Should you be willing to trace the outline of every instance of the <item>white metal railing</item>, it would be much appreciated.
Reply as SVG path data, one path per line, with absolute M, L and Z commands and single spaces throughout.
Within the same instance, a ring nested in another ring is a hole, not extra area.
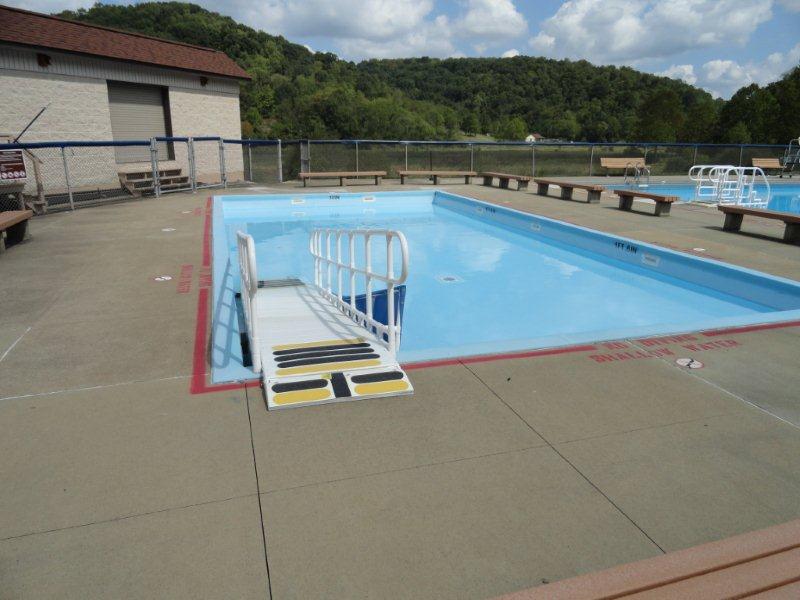
M 258 289 L 258 279 L 257 275 L 255 245 L 252 236 L 237 230 L 237 238 L 238 256 L 241 280 L 241 298 L 252 360 L 253 370 L 260 373 L 261 367 L 259 344 L 255 311 L 256 296 Z
M 395 288 L 408 278 L 408 248 L 405 236 L 400 231 L 372 229 L 317 229 L 311 232 L 309 248 L 314 260 L 314 283 L 319 292 L 340 310 L 362 326 L 377 333 L 378 340 L 385 345 L 391 354 L 395 355 L 399 345 L 401 325 L 395 318 Z M 386 283 L 387 305 L 387 324 L 377 321 L 373 315 L 373 284 L 375 280 Z M 372 238 L 381 238 L 385 241 L 386 261 L 384 270 L 376 272 L 372 265 Z M 365 281 L 365 312 L 356 307 L 357 276 L 363 276 Z M 394 240 L 399 243 L 401 267 L 399 276 L 394 273 Z M 356 257 L 356 242 L 359 238 L 364 241 L 363 262 L 358 263 Z M 344 276 L 347 276 L 349 293 L 345 294 Z M 342 251 L 342 240 L 346 239 L 346 258 Z
M 761 168 L 726 165 L 694 165 L 689 172 L 689 179 L 695 183 L 695 200 L 702 201 L 707 201 L 720 204 L 734 204 L 755 207 L 764 207 L 768 205 L 771 192 L 769 181 Z M 759 196 L 757 185 L 763 185 L 766 192 L 764 196 Z
M 628 162 L 626 165 L 624 175 L 624 183 L 627 184 L 629 176 L 629 169 L 633 168 L 633 183 L 638 186 L 645 187 L 649 186 L 651 173 L 650 167 L 639 162 Z M 641 182 L 643 175 L 646 179 L 646 183 Z

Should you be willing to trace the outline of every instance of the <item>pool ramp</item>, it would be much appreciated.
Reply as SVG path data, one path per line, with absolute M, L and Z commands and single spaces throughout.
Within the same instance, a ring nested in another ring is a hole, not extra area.
M 256 281 L 255 254 L 252 237 L 240 232 L 238 236 L 242 282 L 241 296 L 254 370 L 260 371 L 268 409 L 289 408 L 360 399 L 401 395 L 414 393 L 412 385 L 396 358 L 396 345 L 399 341 L 399 319 L 394 317 L 394 288 L 391 302 L 383 295 L 393 319 L 386 322 L 396 324 L 395 330 L 377 320 L 372 313 L 373 301 L 359 303 L 354 295 L 346 296 L 333 294 L 324 286 L 307 284 L 297 279 Z M 326 259 L 315 255 L 317 275 L 321 278 L 330 271 L 322 266 Z M 389 287 L 393 288 L 397 279 L 389 276 Z M 371 280 L 365 286 L 371 290 Z

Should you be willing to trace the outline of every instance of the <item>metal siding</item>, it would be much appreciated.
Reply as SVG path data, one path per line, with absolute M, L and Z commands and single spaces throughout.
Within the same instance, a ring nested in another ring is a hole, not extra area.
M 108 88 L 112 132 L 115 141 L 124 140 L 137 140 L 168 136 L 163 88 L 159 87 L 108 81 Z M 116 163 L 150 162 L 150 150 L 145 147 L 115 147 Z M 158 155 L 160 160 L 169 160 L 167 145 L 160 142 Z

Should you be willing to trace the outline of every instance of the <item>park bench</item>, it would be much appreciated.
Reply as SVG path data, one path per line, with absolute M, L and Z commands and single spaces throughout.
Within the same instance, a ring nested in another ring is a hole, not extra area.
M 380 185 L 382 178 L 388 175 L 386 171 L 342 171 L 338 172 L 302 172 L 298 175 L 303 182 L 305 188 L 309 180 L 314 179 L 332 179 L 339 178 L 339 186 L 344 186 L 345 179 L 350 178 L 369 177 L 373 177 L 375 181 L 375 185 Z
M 765 171 L 772 170 L 783 171 L 783 167 L 780 162 L 780 158 L 762 158 L 754 157 L 750 160 L 753 167 L 760 168 Z
M 473 171 L 412 171 L 404 170 L 398 172 L 402 184 L 404 184 L 407 177 L 424 178 L 432 179 L 434 185 L 439 185 L 439 178 L 457 178 L 464 177 L 465 184 L 470 184 L 470 177 L 476 177 L 477 173 Z
M 517 190 L 526 190 L 532 178 L 531 176 L 518 175 L 494 172 L 483 172 L 479 175 L 483 178 L 483 185 L 487 186 L 491 186 L 494 178 L 498 178 L 498 184 L 501 189 L 509 189 L 509 181 L 513 180 L 517 182 Z
M 672 203 L 678 200 L 678 196 L 669 196 L 625 189 L 627 190 L 613 190 L 619 197 L 619 209 L 628 211 L 632 210 L 633 202 L 634 198 L 643 198 L 655 201 L 655 216 L 665 215 L 669 215 Z
M 725 216 L 723 227 L 723 231 L 740 231 L 744 216 L 747 215 L 763 218 L 783 221 L 785 225 L 783 240 L 789 243 L 800 244 L 800 215 L 795 213 L 791 213 L 762 209 L 758 209 L 741 206 L 720 204 L 718 208 Z
M 633 168 L 634 166 L 646 167 L 645 159 L 641 157 L 600 157 L 600 163 L 601 167 L 605 168 L 607 175 L 609 170 L 624 170 L 629 167 Z
M 25 238 L 27 231 L 27 225 L 28 221 L 33 215 L 32 210 L 14 210 L 10 211 L 0 212 L 0 251 L 4 250 L 6 246 L 10 246 L 22 242 Z
M 594 184 L 584 184 L 539 178 L 535 178 L 534 181 L 537 185 L 537 194 L 547 196 L 550 184 L 561 188 L 561 199 L 573 200 L 573 192 L 575 188 L 586 190 L 587 194 L 587 202 L 592 203 L 596 203 L 600 201 L 600 195 L 605 189 L 603 186 Z

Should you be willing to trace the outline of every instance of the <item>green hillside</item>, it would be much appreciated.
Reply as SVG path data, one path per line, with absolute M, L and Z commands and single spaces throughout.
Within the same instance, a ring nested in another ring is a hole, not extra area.
M 227 53 L 250 73 L 254 80 L 242 86 L 242 130 L 245 137 L 413 139 L 457 139 L 468 135 L 488 134 L 499 139 L 521 139 L 532 131 L 554 138 L 594 141 L 683 141 L 781 142 L 798 133 L 798 68 L 784 80 L 763 88 L 744 88 L 727 103 L 685 83 L 622 67 L 596 66 L 584 61 L 551 60 L 538 57 L 374 60 L 354 64 L 329 53 L 312 53 L 306 47 L 240 24 L 232 19 L 187 3 L 153 2 L 127 6 L 97 4 L 93 8 L 59 13 L 63 17 L 219 49 Z

